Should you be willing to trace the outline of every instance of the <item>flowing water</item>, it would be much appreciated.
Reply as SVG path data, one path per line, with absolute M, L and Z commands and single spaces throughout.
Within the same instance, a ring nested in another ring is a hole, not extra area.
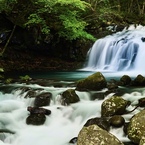
M 63 87 L 59 88 L 51 86 L 46 87 L 35 84 L 32 85 L 20 84 L 3 85 L 5 84 L 1 85 L 0 100 L 0 129 L 6 129 L 14 132 L 14 134 L 8 133 L 0 133 L 0 145 L 70 145 L 69 141 L 73 138 L 78 136 L 80 130 L 88 119 L 94 117 L 100 117 L 101 107 L 103 100 L 98 99 L 94 100 L 91 99 L 90 96 L 92 92 L 82 92 L 76 91 L 81 101 L 77 103 L 66 106 L 61 105 L 60 100 L 60 94 L 64 91 L 68 89 L 74 87 Z M 27 87 L 34 89 L 44 89 L 40 91 L 45 91 L 51 92 L 53 97 L 51 101 L 50 106 L 43 107 L 52 111 L 50 116 L 46 116 L 46 120 L 44 125 L 37 126 L 33 125 L 26 125 L 26 119 L 30 113 L 26 110 L 28 106 L 34 106 L 34 98 L 25 98 L 27 91 L 24 92 L 22 88 Z M 137 104 L 136 100 L 145 96 L 145 90 L 139 91 L 135 91 L 131 94 L 126 94 L 122 97 L 131 101 L 133 105 Z M 114 129 L 113 128 L 109 131 L 123 141 L 128 141 L 127 137 L 123 134 L 122 128 Z M 127 122 L 133 114 L 128 115 L 124 116 Z M 112 95 L 109 95 L 105 98 L 108 98 Z M 128 109 L 131 110 L 133 106 Z
M 89 53 L 89 59 L 87 64 L 84 69 L 81 69 L 81 71 L 71 72 L 62 72 L 37 74 L 39 73 L 28 74 L 33 78 L 38 78 L 42 80 L 49 79 L 54 80 L 61 85 L 61 87 L 55 86 L 54 88 L 54 83 L 50 84 L 47 86 L 43 86 L 36 84 L 22 84 L 18 83 L 12 84 L 0 84 L 0 130 L 3 129 L 8 130 L 15 133 L 0 133 L 0 145 L 72 145 L 69 142 L 72 138 L 77 137 L 79 132 L 88 119 L 95 117 L 100 117 L 101 105 L 104 99 L 98 99 L 92 100 L 91 95 L 97 92 L 82 92 L 76 91 L 76 92 L 80 98 L 80 102 L 76 103 L 66 106 L 61 105 L 60 101 L 61 93 L 69 88 L 76 89 L 73 87 L 73 83 L 78 80 L 86 77 L 90 75 L 96 71 L 101 71 L 107 79 L 117 78 L 126 73 L 134 77 L 139 73 L 143 74 L 145 67 L 143 61 L 145 54 L 145 43 L 140 39 L 145 36 L 144 28 L 140 26 L 138 29 L 132 30 L 130 27 L 130 30 L 125 30 L 116 34 L 104 38 L 99 40 L 94 44 Z M 25 98 L 28 92 L 29 91 L 23 91 L 24 86 L 30 88 L 34 90 L 38 90 L 42 92 L 52 92 L 52 98 L 49 106 L 45 106 L 44 108 L 51 110 L 51 115 L 46 117 L 44 125 L 37 126 L 33 125 L 26 125 L 26 119 L 29 114 L 26 107 L 34 105 L 34 98 Z M 145 89 L 135 88 L 137 89 L 132 90 L 132 93 L 127 93 L 122 96 L 123 98 L 132 102 L 132 105 L 127 110 L 132 110 L 137 103 L 138 99 L 145 97 Z M 115 129 L 111 128 L 110 132 L 119 138 L 121 141 L 126 142 L 130 140 L 124 135 L 122 128 Z M 133 113 L 124 115 L 123 116 L 127 122 L 133 115 L 133 114 L 138 112 L 140 110 L 135 110 Z M 109 94 L 105 99 L 109 98 L 114 94 Z
M 121 71 L 145 71 L 144 61 L 145 51 L 145 27 L 144 27 L 140 25 L 136 27 L 132 26 L 131 26 L 127 29 L 125 29 L 122 31 L 98 40 L 96 41 L 88 53 L 88 60 L 84 69 L 85 70 L 92 71 L 96 71 L 96 70 L 112 72 Z

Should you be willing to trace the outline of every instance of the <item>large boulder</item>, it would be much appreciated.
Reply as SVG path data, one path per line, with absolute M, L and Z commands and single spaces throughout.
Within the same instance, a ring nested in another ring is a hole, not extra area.
M 144 136 L 145 134 L 145 109 L 141 111 L 132 117 L 128 126 L 127 131 L 128 136 L 131 141 L 137 144 L 139 144 L 140 141 L 143 135 Z
M 98 126 L 96 125 L 91 125 L 87 127 L 83 127 L 79 133 L 77 143 L 77 145 L 123 145 L 123 143 L 122 142 L 118 140 L 118 138 L 113 135 L 105 130 L 104 130 Z
M 80 101 L 79 97 L 76 93 L 74 89 L 69 89 L 65 91 L 64 91 L 61 96 L 61 104 L 64 105 L 68 105 L 72 103 L 76 103 L 76 102 Z
M 82 91 L 87 90 L 94 90 L 98 91 L 96 90 L 102 90 L 100 89 L 106 88 L 107 84 L 107 82 L 105 78 L 102 74 L 103 73 L 97 72 L 93 74 L 84 79 L 77 82 L 76 90 Z
M 132 85 L 137 86 L 145 86 L 145 77 L 141 76 L 143 75 L 139 75 L 133 80 Z
M 122 115 L 124 112 L 125 114 L 126 108 L 127 107 L 129 103 L 128 101 L 123 99 L 122 97 L 118 96 L 113 96 L 109 98 L 104 101 L 101 106 L 101 113 L 102 117 L 107 117 L 115 115 Z
M 127 75 L 123 75 L 120 79 L 120 85 L 127 86 L 125 85 L 130 85 L 132 81 L 130 77 L 130 76 Z

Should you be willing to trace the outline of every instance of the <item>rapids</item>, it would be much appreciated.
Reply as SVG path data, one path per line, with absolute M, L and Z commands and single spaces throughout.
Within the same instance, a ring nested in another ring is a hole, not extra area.
M 69 86 L 58 88 L 60 87 L 56 87 L 50 86 L 46 87 L 35 84 L 28 85 L 26 84 L 11 84 L 9 85 L 1 84 L 0 101 L 0 129 L 6 129 L 14 132 L 14 134 L 8 133 L 0 133 L 0 145 L 73 145 L 69 141 L 73 138 L 78 136 L 79 132 L 88 119 L 95 117 L 100 117 L 101 105 L 104 100 L 98 99 L 92 100 L 90 96 L 96 92 L 82 92 L 76 91 L 81 101 L 77 103 L 72 104 L 68 106 L 62 106 L 60 102 L 60 96 L 62 92 L 70 88 L 74 88 Z M 49 106 L 42 107 L 48 109 L 52 112 L 50 116 L 46 116 L 46 120 L 44 125 L 37 126 L 33 125 L 26 125 L 26 119 L 29 114 L 27 110 L 27 106 L 33 106 L 34 102 L 34 98 L 25 98 L 28 92 L 23 90 L 24 87 L 32 88 L 32 89 L 46 92 L 47 91 L 52 93 L 52 99 Z M 145 89 L 136 89 L 131 93 L 126 93 L 123 98 L 131 101 L 133 105 L 137 104 L 136 100 L 145 97 Z M 122 128 L 113 128 L 109 131 L 116 136 L 122 141 L 126 142 L 130 140 L 124 135 Z M 133 114 L 139 112 L 136 109 L 133 113 L 124 115 L 125 120 L 128 121 L 133 115 Z M 127 109 L 132 110 L 135 106 L 131 106 Z M 112 93 L 105 98 L 106 99 L 112 96 Z M 101 91 L 107 91 L 106 90 Z

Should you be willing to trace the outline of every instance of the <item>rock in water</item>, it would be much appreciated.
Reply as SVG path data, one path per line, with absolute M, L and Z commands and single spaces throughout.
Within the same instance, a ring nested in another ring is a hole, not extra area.
M 78 81 L 76 88 L 76 90 L 82 91 L 87 90 L 93 90 L 95 91 L 100 90 L 107 87 L 107 82 L 105 78 L 102 74 L 103 73 L 97 72 L 93 74 L 82 80 Z
M 113 135 L 105 130 L 101 129 L 99 126 L 95 125 L 91 125 L 87 127 L 83 127 L 81 131 L 79 133 L 78 138 L 77 145 L 124 145 L 121 141 L 117 140 L 119 139 L 117 138 Z
M 132 117 L 127 129 L 127 133 L 130 140 L 135 143 L 138 144 L 139 144 L 139 143 L 141 139 L 144 135 L 145 131 L 145 109 L 141 111 Z

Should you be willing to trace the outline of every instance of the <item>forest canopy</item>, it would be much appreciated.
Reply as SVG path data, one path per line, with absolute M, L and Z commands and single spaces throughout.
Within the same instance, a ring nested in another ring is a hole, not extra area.
M 58 47 L 59 44 L 64 42 L 64 40 L 68 44 L 74 45 L 78 41 L 84 42 L 88 40 L 93 42 L 97 39 L 96 34 L 101 30 L 111 25 L 118 25 L 137 24 L 145 24 L 145 1 L 143 0 L 83 0 L 0 0 L 0 16 L 5 17 L 13 26 L 11 30 L 13 32 L 16 27 L 17 26 L 27 30 L 28 31 L 33 32 L 34 38 L 36 43 L 40 44 L 41 41 L 45 41 L 55 48 L 57 43 Z
M 54 0 L 30 0 L 26 1 L 22 0 L 0 0 L 0 13 L 3 14 L 15 25 L 29 29 L 35 28 L 40 33 L 48 36 L 57 35 L 58 37 L 62 37 L 67 40 L 86 39 L 95 40 L 94 36 L 90 33 L 90 29 L 97 29 L 108 23 L 123 23 L 127 22 L 130 23 L 130 19 L 134 19 L 136 23 L 144 23 L 145 15 L 144 17 L 145 8 L 145 4 L 144 0 L 115 0 L 117 1 L 111 0 Z

